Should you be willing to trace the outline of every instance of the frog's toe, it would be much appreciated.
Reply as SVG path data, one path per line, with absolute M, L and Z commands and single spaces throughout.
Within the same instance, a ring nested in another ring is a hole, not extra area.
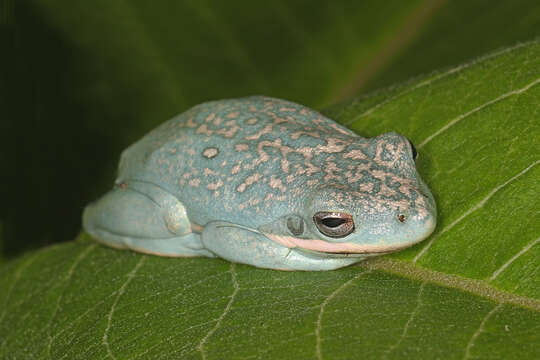
M 120 248 L 127 248 L 137 251 L 166 256 L 212 256 L 209 252 L 204 250 L 199 235 L 191 232 L 189 220 L 180 201 L 170 194 L 154 186 L 141 183 L 124 183 L 110 191 L 101 198 L 85 208 L 83 216 L 83 227 L 91 235 L 99 241 L 113 247 Z

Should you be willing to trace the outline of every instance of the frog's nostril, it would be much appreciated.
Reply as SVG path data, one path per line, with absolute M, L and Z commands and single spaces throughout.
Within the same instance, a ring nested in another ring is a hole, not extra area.
M 407 220 L 406 219 L 405 215 L 401 214 L 399 214 L 398 217 L 397 217 L 400 222 L 403 223 Z

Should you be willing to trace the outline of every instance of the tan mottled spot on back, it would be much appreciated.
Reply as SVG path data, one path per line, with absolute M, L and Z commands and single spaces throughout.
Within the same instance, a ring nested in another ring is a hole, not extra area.
M 239 185 L 236 190 L 241 193 L 244 192 L 247 186 L 245 183 L 243 183 Z
M 237 126 L 235 125 L 227 129 L 223 128 L 215 132 L 218 133 L 216 134 L 222 135 L 226 138 L 233 138 L 236 133 L 240 128 Z
M 306 168 L 302 167 L 298 165 L 295 165 L 296 170 L 295 175 L 300 176 L 306 173 Z
M 360 183 L 359 190 L 363 192 L 370 193 L 373 191 L 373 186 L 375 185 L 371 182 L 367 183 L 363 183 L 361 185 Z
M 242 161 L 240 161 L 242 160 L 238 161 L 238 163 L 231 168 L 231 174 L 233 174 L 233 175 L 238 173 L 239 171 L 240 173 Z
M 268 111 L 263 112 L 272 119 L 274 124 L 278 124 L 283 123 L 288 121 L 287 119 L 279 116 L 272 110 Z
M 341 133 L 342 134 L 351 136 L 351 132 L 345 129 L 338 125 L 333 123 L 329 123 L 329 126 L 335 130 Z
M 361 150 L 355 149 L 343 154 L 343 158 L 347 159 L 358 160 L 362 160 L 367 159 L 367 157 Z
M 270 187 L 275 189 L 278 188 L 282 192 L 286 192 L 287 188 L 287 187 L 283 185 L 281 179 L 277 178 L 273 175 L 272 175 L 270 179 L 269 185 Z
M 193 121 L 193 117 L 189 117 L 186 121 L 185 123 L 186 127 L 190 128 L 194 128 L 198 126 L 198 124 L 197 123 Z
M 208 129 L 206 125 L 207 124 L 203 124 L 197 128 L 196 133 L 197 134 L 204 134 L 208 136 L 211 136 L 213 133 L 213 131 Z
M 218 173 L 216 173 L 212 170 L 208 168 L 204 168 L 203 173 L 204 176 L 207 176 L 216 174 Z
M 396 191 L 393 189 L 389 187 L 383 182 L 381 182 L 380 186 L 379 195 L 385 196 L 388 197 L 394 197 L 398 195 Z
M 306 174 L 309 176 L 311 176 L 316 173 L 321 171 L 322 170 L 318 167 L 308 162 L 307 165 L 308 166 L 306 170 Z
M 347 182 L 349 183 L 353 183 L 358 181 L 363 178 L 364 175 L 363 175 L 362 171 L 366 170 L 367 171 L 371 170 L 369 164 L 359 164 L 356 168 L 354 175 L 347 175 Z
M 215 190 L 224 185 L 223 181 L 220 178 L 217 182 L 213 183 L 209 183 L 207 186 L 208 189 L 211 190 Z
M 336 163 L 331 161 L 327 161 L 324 166 L 323 170 L 326 174 L 324 178 L 325 181 L 334 180 L 341 180 L 341 176 L 339 174 L 335 174 L 335 171 L 339 173 L 340 169 L 337 167 Z
M 339 153 L 343 151 L 347 145 L 345 141 L 341 139 L 335 138 L 329 138 L 325 140 L 327 141 L 327 145 L 317 145 L 315 152 L 318 153 Z
M 247 187 L 247 186 L 251 185 L 259 180 L 262 176 L 261 174 L 257 173 L 256 173 L 247 177 L 242 184 L 237 187 L 237 191 L 240 192 L 244 192 Z
M 238 151 L 248 151 L 249 149 L 249 148 L 248 144 L 244 144 L 243 143 L 239 144 L 236 144 L 235 146 L 235 150 Z
M 272 129 L 272 125 L 271 124 L 267 124 L 263 129 L 259 130 L 260 131 L 256 133 L 245 137 L 246 140 L 256 140 L 260 138 L 263 134 L 271 133 Z
M 320 133 L 312 129 L 306 129 L 308 130 L 303 130 L 297 131 L 291 134 L 291 139 L 295 140 L 299 138 L 303 135 L 311 136 L 312 137 L 316 138 L 320 138 Z
M 197 178 L 196 179 L 192 179 L 189 181 L 189 185 L 193 186 L 194 187 L 198 187 L 200 184 L 201 180 Z
M 289 171 L 289 167 L 290 163 L 289 162 L 286 158 L 287 157 L 283 157 L 281 160 L 281 166 L 282 170 L 284 173 L 288 173 Z
M 246 121 L 247 124 L 252 125 L 256 124 L 258 120 L 258 119 L 254 117 L 252 118 L 251 118 L 247 120 Z
M 282 107 L 278 110 L 284 112 L 296 112 L 296 109 L 294 108 L 286 107 Z
M 208 158 L 212 158 L 218 155 L 219 151 L 218 149 L 213 147 L 209 147 L 209 148 L 204 149 L 203 153 L 202 153 L 204 157 Z
M 230 119 L 236 119 L 238 117 L 239 113 L 240 112 L 232 112 L 226 115 L 226 117 Z
M 216 114 L 215 113 L 211 113 L 206 117 L 205 121 L 207 122 L 211 122 L 216 116 Z

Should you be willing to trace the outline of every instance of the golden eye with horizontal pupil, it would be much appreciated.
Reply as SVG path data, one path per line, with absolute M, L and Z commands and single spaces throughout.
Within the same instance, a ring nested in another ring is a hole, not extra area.
M 317 212 L 313 217 L 315 223 L 319 231 L 323 234 L 329 237 L 337 238 L 344 237 L 348 235 L 354 231 L 354 222 L 352 217 L 350 214 L 335 212 Z

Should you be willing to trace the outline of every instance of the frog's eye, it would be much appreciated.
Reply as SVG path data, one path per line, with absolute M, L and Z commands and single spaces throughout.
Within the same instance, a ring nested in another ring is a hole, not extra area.
M 325 235 L 330 237 L 337 238 L 344 237 L 348 235 L 354 231 L 354 222 L 351 215 L 345 213 L 333 212 L 317 212 L 313 217 L 315 223 L 320 232 Z
M 414 161 L 415 159 L 416 161 L 417 155 L 417 151 L 415 147 L 412 142 L 408 139 L 407 139 L 410 145 Z

